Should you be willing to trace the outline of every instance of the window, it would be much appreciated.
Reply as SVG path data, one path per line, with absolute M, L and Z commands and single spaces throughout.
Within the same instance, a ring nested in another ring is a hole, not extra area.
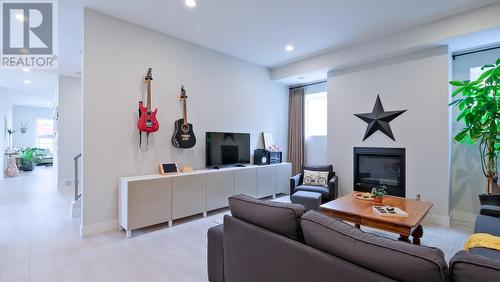
M 327 92 L 319 92 L 305 95 L 305 136 L 327 136 Z
M 54 146 L 54 121 L 51 119 L 37 119 L 36 122 L 36 133 L 37 147 L 45 149 L 49 149 L 52 153 L 53 152 Z
M 480 67 L 475 67 L 470 69 L 470 81 L 473 81 L 477 79 L 484 71 L 480 69 L 482 68 Z

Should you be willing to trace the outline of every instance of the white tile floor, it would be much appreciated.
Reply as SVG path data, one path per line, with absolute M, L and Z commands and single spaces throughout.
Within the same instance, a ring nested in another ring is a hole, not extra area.
M 71 189 L 63 191 L 57 189 L 53 169 L 40 167 L 30 174 L 25 174 L 16 178 L 0 180 L 0 282 L 49 281 L 177 281 L 206 281 L 206 233 L 207 229 L 222 222 L 222 218 L 225 212 L 213 213 L 206 218 L 197 217 L 175 222 L 172 228 L 161 225 L 134 232 L 133 238 L 126 240 L 123 232 L 113 232 L 83 239 L 79 237 L 80 220 L 69 218 L 69 209 L 72 197 Z M 437 246 L 443 249 L 448 259 L 461 248 L 468 233 L 467 229 L 447 228 L 430 225 L 425 227 L 425 234 L 422 240 L 423 244 Z

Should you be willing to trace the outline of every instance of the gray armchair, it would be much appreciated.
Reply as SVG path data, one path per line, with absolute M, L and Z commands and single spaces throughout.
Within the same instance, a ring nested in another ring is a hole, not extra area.
M 321 193 L 322 197 L 322 203 L 324 203 L 336 199 L 338 195 L 338 178 L 333 170 L 333 165 L 303 165 L 302 173 L 297 174 L 290 179 L 290 196 L 297 191 L 305 191 Z M 328 177 L 328 187 L 303 185 L 303 170 L 322 171 L 329 172 Z

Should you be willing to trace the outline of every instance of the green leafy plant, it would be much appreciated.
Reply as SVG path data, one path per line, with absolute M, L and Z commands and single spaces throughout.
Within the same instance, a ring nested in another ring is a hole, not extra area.
M 479 144 L 480 156 L 483 173 L 487 179 L 486 188 L 486 193 L 490 195 L 493 178 L 497 175 L 498 165 L 498 158 L 500 150 L 500 139 L 499 135 L 500 119 L 500 58 L 496 60 L 495 65 L 485 65 L 480 69 L 484 71 L 475 81 L 451 81 L 450 84 L 455 87 L 451 97 L 461 94 L 461 97 L 451 102 L 450 106 L 457 105 L 459 112 L 456 120 L 464 122 L 465 127 L 457 133 L 454 138 L 456 142 L 468 144 Z
M 29 147 L 25 148 L 20 151 L 21 163 L 21 169 L 26 170 L 24 171 L 29 171 L 33 170 L 35 164 L 41 162 L 41 157 L 37 151 L 40 149 L 36 148 L 32 148 Z
M 377 186 L 373 187 L 371 193 L 374 198 L 378 197 L 382 197 L 387 195 L 387 187 L 383 185 L 379 186 Z

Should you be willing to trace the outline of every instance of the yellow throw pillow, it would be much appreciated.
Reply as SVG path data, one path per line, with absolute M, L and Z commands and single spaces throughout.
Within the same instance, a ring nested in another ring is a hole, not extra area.
M 464 247 L 465 250 L 470 250 L 471 248 L 480 247 L 492 249 L 496 250 L 500 250 L 500 237 L 485 233 L 475 233 L 477 234 L 472 234 L 468 239 Z
M 323 171 L 316 171 L 304 170 L 303 181 L 303 185 L 317 186 L 328 187 L 328 176 L 329 172 Z

